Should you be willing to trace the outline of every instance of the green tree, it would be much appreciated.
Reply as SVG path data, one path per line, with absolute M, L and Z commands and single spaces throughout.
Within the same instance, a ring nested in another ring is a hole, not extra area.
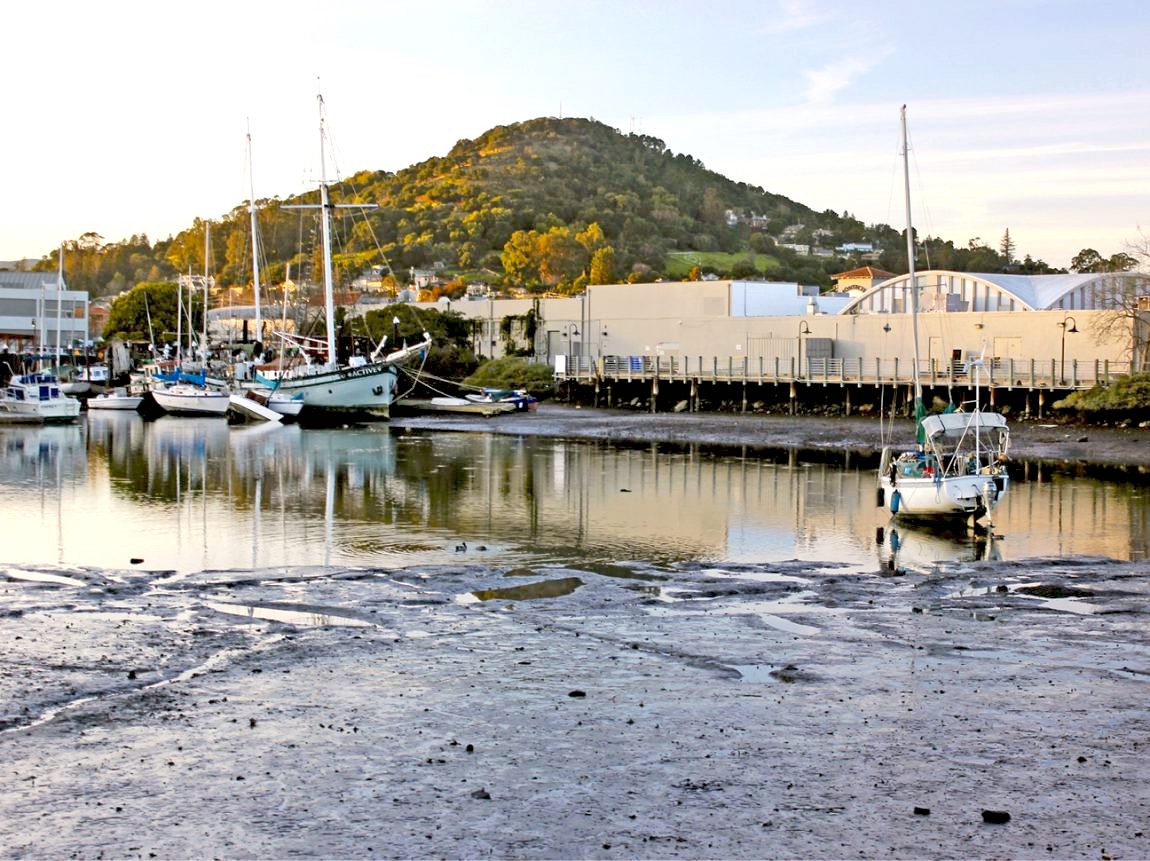
M 1014 263 L 1015 248 L 1015 244 L 1010 235 L 1009 227 L 1007 228 L 1000 242 L 999 250 L 1007 265 Z
M 1095 249 L 1087 248 L 1082 250 L 1070 261 L 1070 269 L 1076 272 L 1084 273 L 1100 272 L 1104 261 L 1100 254 Z
M 539 283 L 540 256 L 539 245 L 539 235 L 533 230 L 516 230 L 504 245 L 501 255 L 501 261 L 508 280 L 513 283 L 517 283 L 529 288 Z
M 139 284 L 113 301 L 103 333 L 105 339 L 117 337 L 127 340 L 154 343 L 173 340 L 177 329 L 177 284 L 173 282 L 146 282 Z

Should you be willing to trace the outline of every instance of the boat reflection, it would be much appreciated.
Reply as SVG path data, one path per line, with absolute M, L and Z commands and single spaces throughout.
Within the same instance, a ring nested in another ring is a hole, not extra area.
M 179 571 L 312 565 L 393 567 L 417 564 L 559 565 L 590 566 L 637 560 L 663 565 L 689 559 L 756 563 L 796 559 L 818 563 L 846 563 L 861 570 L 926 569 L 941 562 L 1077 554 L 1145 558 L 1150 501 L 1140 487 L 1065 475 L 1018 481 L 1009 501 L 995 511 L 995 534 L 948 534 L 892 525 L 874 505 L 873 473 L 864 466 L 805 459 L 799 451 L 775 460 L 749 449 L 712 452 L 697 446 L 625 446 L 543 438 L 411 431 L 380 425 L 323 430 L 287 425 L 230 426 L 217 420 L 162 417 L 152 422 L 110 411 L 89 415 L 80 426 L 9 428 L 0 431 L 0 486 L 9 505 L 1 562 L 64 561 L 72 564 L 122 568 L 139 558 L 146 569 Z M 883 530 L 876 560 L 876 531 Z
M 947 526 L 908 525 L 902 523 L 877 532 L 880 567 L 890 573 L 908 570 L 928 570 L 944 563 L 971 561 L 993 561 L 1002 559 L 1000 536 L 992 530 L 958 524 Z

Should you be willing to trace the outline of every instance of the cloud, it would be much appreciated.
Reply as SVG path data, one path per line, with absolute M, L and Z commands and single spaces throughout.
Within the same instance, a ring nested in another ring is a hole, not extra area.
M 877 65 L 886 54 L 882 53 L 878 54 L 871 53 L 866 57 L 848 57 L 833 62 L 821 68 L 806 71 L 804 75 L 806 82 L 805 99 L 810 105 L 828 105 L 837 93 L 847 88 Z
M 778 6 L 778 15 L 759 28 L 759 32 L 764 35 L 777 35 L 796 32 L 811 28 L 825 19 L 826 15 L 818 10 L 815 4 L 806 0 L 782 0 Z

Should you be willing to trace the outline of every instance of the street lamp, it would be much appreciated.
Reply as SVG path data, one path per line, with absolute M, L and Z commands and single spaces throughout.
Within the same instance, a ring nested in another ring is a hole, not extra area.
M 1060 384 L 1065 386 L 1065 341 L 1067 332 L 1076 333 L 1079 331 L 1076 326 L 1076 319 L 1072 316 L 1066 316 L 1062 321 L 1057 324 L 1062 330 L 1061 337 L 1060 366 Z M 1069 330 L 1067 327 L 1069 321 Z
M 798 369 L 797 378 L 802 378 L 802 338 L 804 334 L 809 335 L 810 331 L 808 323 L 804 320 L 799 322 L 798 337 Z

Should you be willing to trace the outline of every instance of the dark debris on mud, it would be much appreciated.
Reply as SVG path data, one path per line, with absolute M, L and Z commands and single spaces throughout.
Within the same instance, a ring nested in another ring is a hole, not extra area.
M 826 563 L 541 566 L 530 570 L 477 566 L 168 573 L 0 568 L 5 655 L 0 665 L 0 741 L 7 791 L 0 798 L 2 857 L 552 857 L 605 858 L 916 857 L 1147 857 L 1150 780 L 1144 767 L 1150 565 L 1097 559 L 1041 559 L 1006 563 L 966 562 L 900 575 Z

